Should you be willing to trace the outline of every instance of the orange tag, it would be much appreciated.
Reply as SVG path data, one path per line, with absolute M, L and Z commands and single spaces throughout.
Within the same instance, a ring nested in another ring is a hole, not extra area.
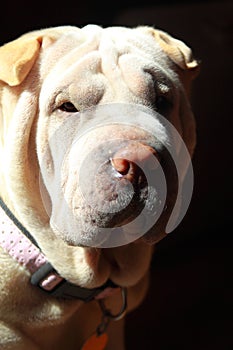
M 106 346 L 108 339 L 108 337 L 106 333 L 104 333 L 98 336 L 97 334 L 93 334 L 84 344 L 81 350 L 104 350 Z

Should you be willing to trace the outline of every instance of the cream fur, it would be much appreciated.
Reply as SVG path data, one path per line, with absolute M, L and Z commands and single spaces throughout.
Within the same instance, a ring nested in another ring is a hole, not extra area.
M 191 51 L 185 44 L 171 38 L 168 34 L 146 27 L 132 29 L 124 28 L 109 28 L 103 29 L 97 26 L 88 26 L 81 29 L 67 26 L 47 29 L 30 33 L 0 48 L 0 85 L 0 158 L 1 166 L 0 173 L 1 197 L 22 223 L 34 236 L 48 259 L 63 277 L 76 284 L 91 288 L 102 284 L 109 278 L 120 285 L 129 287 L 129 310 L 135 308 L 142 302 L 148 286 L 148 273 L 154 247 L 140 240 L 126 246 L 103 250 L 92 248 L 83 248 L 69 244 L 52 229 L 41 199 L 39 187 L 39 172 L 49 184 L 48 168 L 39 169 L 46 146 L 54 133 L 63 121 L 63 116 L 54 110 L 58 105 L 67 100 L 67 96 L 76 102 L 79 109 L 84 109 L 99 103 L 134 103 L 150 107 L 154 92 L 150 78 L 141 67 L 165 74 L 172 83 L 174 92 L 174 108 L 169 118 L 182 135 L 191 154 L 195 145 L 195 126 L 187 95 L 187 88 L 194 76 L 197 69 L 197 62 L 191 58 Z M 23 350 L 80 349 L 83 341 L 93 333 L 101 317 L 97 304 L 93 302 L 84 305 L 81 301 L 63 302 L 46 296 L 29 284 L 29 273 L 0 249 L 0 349 Z M 124 349 L 123 340 L 123 321 L 111 324 L 109 329 L 110 339 L 107 349 L 116 350 Z M 109 298 L 108 304 L 114 311 L 119 308 L 120 296 Z M 94 135 L 95 142 L 109 134 L 108 129 L 105 136 Z M 57 94 L 62 85 L 62 92 L 55 100 L 50 97 Z M 50 165 L 54 162 L 53 151 L 51 147 Z M 80 156 L 84 158 L 88 149 L 84 148 Z M 163 231 L 157 240 L 164 236 Z M 166 36 L 166 45 L 162 42 Z M 70 199 L 74 195 L 71 190 Z M 32 49 L 24 50 L 25 46 Z M 80 212 L 81 217 L 86 213 Z

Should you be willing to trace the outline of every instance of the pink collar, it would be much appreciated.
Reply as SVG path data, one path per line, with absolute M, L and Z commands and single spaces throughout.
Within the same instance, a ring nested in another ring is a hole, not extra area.
M 23 227 L 0 199 L 0 246 L 21 265 L 23 266 L 32 274 L 31 279 L 31 283 L 51 295 L 62 298 L 71 299 L 80 299 L 84 301 L 89 301 L 93 299 L 99 299 L 103 298 L 107 295 L 110 295 L 115 290 L 119 288 L 109 280 L 103 286 L 92 289 L 83 288 L 73 284 L 61 277 L 48 261 L 37 245 L 32 242 L 33 238 Z M 30 238 L 30 239 L 22 232 L 22 228 Z
M 26 268 L 29 272 L 34 273 L 47 263 L 47 260 L 44 254 L 25 236 L 8 216 L 4 210 L 0 206 L 0 224 L 1 228 L 0 235 L 0 246 L 14 258 L 18 263 Z M 56 287 L 63 279 L 55 271 L 48 276 L 40 281 L 40 287 L 45 290 L 49 291 Z

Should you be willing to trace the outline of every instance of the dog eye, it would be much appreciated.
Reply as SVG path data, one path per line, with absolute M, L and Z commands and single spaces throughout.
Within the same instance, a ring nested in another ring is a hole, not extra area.
M 171 101 L 166 97 L 162 95 L 158 95 L 156 98 L 155 105 L 156 112 L 157 111 L 162 114 L 163 113 L 167 113 L 171 109 L 172 105 Z
M 74 105 L 70 102 L 65 102 L 58 108 L 62 111 L 72 113 L 78 112 L 78 111 Z

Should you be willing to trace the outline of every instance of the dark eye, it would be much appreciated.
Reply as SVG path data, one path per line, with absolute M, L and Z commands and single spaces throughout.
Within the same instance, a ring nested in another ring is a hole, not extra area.
M 157 111 L 162 114 L 169 112 L 170 108 L 171 110 L 172 105 L 171 101 L 165 96 L 161 95 L 159 95 L 156 97 L 155 106 L 156 111 Z
M 62 111 L 72 113 L 78 112 L 78 111 L 74 105 L 70 102 L 65 102 L 58 108 Z

